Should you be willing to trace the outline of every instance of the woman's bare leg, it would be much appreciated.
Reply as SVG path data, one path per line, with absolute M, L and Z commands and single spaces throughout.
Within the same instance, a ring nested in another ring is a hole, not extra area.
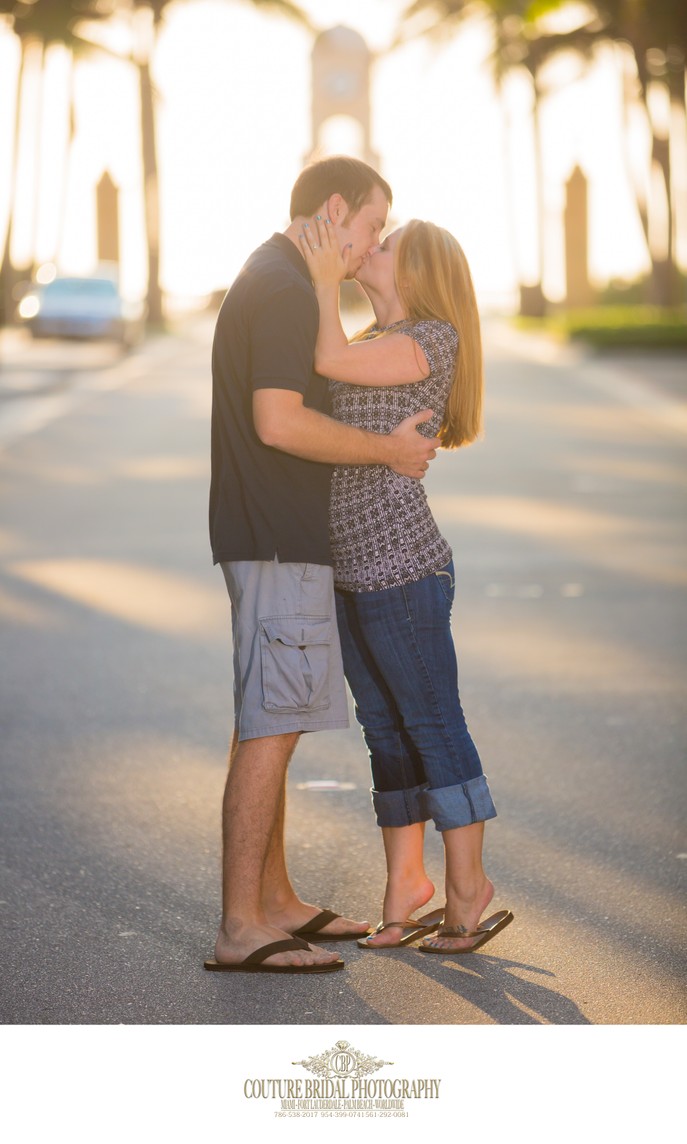
M 484 823 L 480 822 L 463 827 L 454 828 L 443 832 L 446 866 L 446 901 L 445 926 L 463 925 L 469 930 L 475 929 L 494 894 L 494 887 L 482 868 L 482 856 Z M 475 938 L 467 939 L 433 935 L 423 940 L 423 944 L 449 951 L 470 948 L 475 942 Z
M 383 921 L 404 922 L 433 897 L 435 888 L 426 873 L 424 866 L 424 822 L 402 827 L 382 827 L 387 869 L 387 881 L 383 909 Z M 392 927 L 368 939 L 368 944 L 380 947 L 397 944 L 402 935 L 400 929 Z

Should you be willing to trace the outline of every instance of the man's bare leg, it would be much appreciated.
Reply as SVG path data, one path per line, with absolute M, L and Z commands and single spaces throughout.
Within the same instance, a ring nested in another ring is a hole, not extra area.
M 299 898 L 289 879 L 285 857 L 285 823 L 286 791 L 284 786 L 278 808 L 275 826 L 268 851 L 263 878 L 263 909 L 270 923 L 291 934 L 320 913 L 322 907 L 304 902 Z M 338 917 L 330 922 L 319 932 L 334 939 L 338 934 L 351 932 L 364 934 L 369 930 L 368 922 L 359 922 L 343 917 Z
M 233 745 L 231 760 L 223 802 L 223 916 L 215 947 L 215 956 L 218 962 L 237 963 L 261 946 L 290 937 L 287 932 L 271 924 L 265 915 L 262 903 L 263 880 L 267 858 L 277 821 L 285 784 L 287 765 L 299 737 L 297 733 L 246 740 Z M 336 954 L 325 949 L 279 952 L 266 959 L 264 964 L 287 965 L 303 965 L 331 962 L 337 959 Z

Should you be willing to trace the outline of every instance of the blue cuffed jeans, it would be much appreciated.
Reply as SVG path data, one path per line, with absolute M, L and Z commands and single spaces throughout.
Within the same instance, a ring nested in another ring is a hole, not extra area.
M 459 697 L 457 664 L 450 624 L 455 582 L 452 561 L 443 569 L 419 581 L 375 592 L 336 591 L 337 615 L 345 673 L 355 701 L 355 712 L 369 750 L 373 782 L 372 798 L 379 826 L 404 826 L 432 819 L 439 832 L 497 816 L 478 753 L 468 730 Z

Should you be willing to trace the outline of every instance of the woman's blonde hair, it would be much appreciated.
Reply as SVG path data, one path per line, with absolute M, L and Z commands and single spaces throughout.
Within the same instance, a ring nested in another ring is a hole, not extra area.
M 439 435 L 443 447 L 450 449 L 472 443 L 482 432 L 483 370 L 480 324 L 473 284 L 467 260 L 459 243 L 448 231 L 432 223 L 413 219 L 402 228 L 395 247 L 395 275 L 398 294 L 409 319 L 439 319 L 450 323 L 458 333 L 459 343 L 453 384 L 448 399 Z

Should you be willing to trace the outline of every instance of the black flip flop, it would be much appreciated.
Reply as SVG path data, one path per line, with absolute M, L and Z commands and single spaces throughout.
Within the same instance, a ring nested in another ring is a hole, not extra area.
M 492 939 L 513 920 L 514 916 L 510 910 L 502 910 L 491 916 L 483 922 L 473 931 L 468 931 L 464 926 L 442 926 L 437 933 L 437 937 L 448 937 L 465 938 L 476 937 L 479 939 L 471 946 L 466 948 L 453 950 L 422 945 L 418 947 L 420 952 L 449 956 L 464 955 L 472 952 Z
M 226 972 L 277 973 L 285 974 L 308 973 L 321 973 L 332 972 L 344 968 L 343 960 L 320 964 L 298 965 L 267 965 L 263 964 L 264 959 L 273 954 L 283 951 L 308 949 L 308 943 L 298 939 L 284 939 L 261 946 L 240 963 L 226 963 L 211 959 L 204 961 L 204 968 L 209 971 Z
M 439 928 L 443 919 L 445 906 L 416 919 L 409 919 L 402 923 L 398 922 L 380 922 L 371 935 L 359 939 L 358 944 L 363 948 L 378 950 L 385 950 L 398 948 L 409 944 Z M 396 943 L 383 945 L 370 944 L 369 937 L 393 927 L 401 928 L 408 931 Z
M 355 940 L 365 937 L 370 931 L 346 932 L 338 934 L 327 934 L 320 932 L 330 922 L 342 916 L 326 908 L 316 915 L 308 922 L 294 932 L 293 937 L 302 938 L 313 944 Z

